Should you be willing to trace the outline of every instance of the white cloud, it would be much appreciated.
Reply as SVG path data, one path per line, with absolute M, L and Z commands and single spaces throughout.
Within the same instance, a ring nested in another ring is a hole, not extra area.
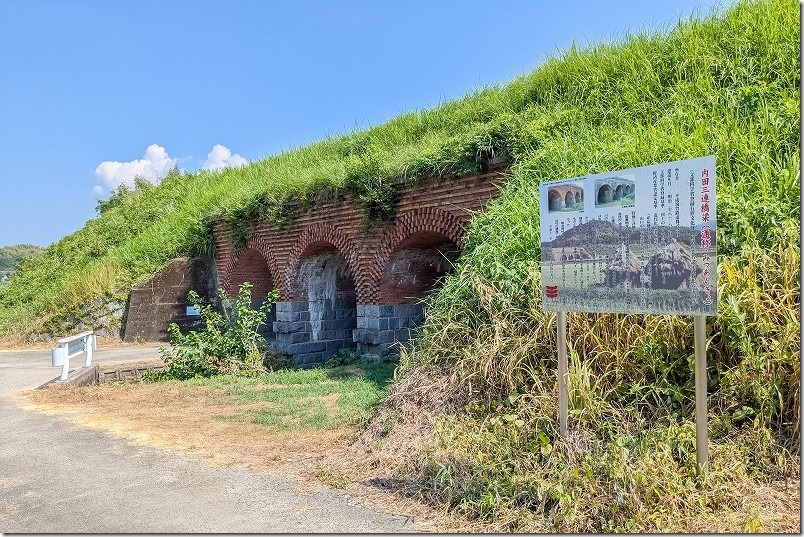
M 142 159 L 127 162 L 107 161 L 101 163 L 95 170 L 96 175 L 100 178 L 111 191 L 122 184 L 130 187 L 134 187 L 134 177 L 139 176 L 155 184 L 159 182 L 177 163 L 178 159 L 170 158 L 164 147 L 154 144 L 148 146 Z M 96 185 L 92 192 L 97 193 L 100 187 Z
M 146 150 L 144 156 L 140 159 L 127 162 L 107 161 L 103 162 L 96 167 L 95 172 L 102 184 L 93 186 L 92 193 L 99 197 L 115 189 L 122 184 L 130 187 L 134 187 L 134 177 L 139 176 L 155 184 L 161 180 L 179 162 L 189 160 L 189 157 L 181 159 L 170 157 L 164 147 L 152 143 Z M 248 160 L 238 154 L 234 154 L 225 146 L 216 144 L 208 155 L 202 166 L 203 170 L 219 170 L 230 167 L 240 167 L 249 164 Z
M 232 154 L 228 148 L 219 144 L 216 144 L 208 155 L 206 161 L 202 164 L 202 169 L 207 170 L 220 170 L 229 167 L 239 167 L 247 165 L 248 161 L 238 154 Z

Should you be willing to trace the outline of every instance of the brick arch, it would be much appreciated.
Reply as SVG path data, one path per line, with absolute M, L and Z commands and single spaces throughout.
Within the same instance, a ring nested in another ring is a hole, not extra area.
M 285 286 L 283 290 L 283 295 L 287 292 L 285 300 L 290 300 L 302 298 L 294 296 L 298 287 L 298 278 L 301 260 L 306 250 L 311 246 L 317 243 L 326 243 L 334 246 L 343 257 L 348 266 L 357 289 L 361 276 L 358 264 L 358 254 L 353 239 L 347 234 L 330 224 L 314 224 L 304 229 L 299 235 L 289 253 L 283 281 Z
M 279 285 L 281 281 L 281 272 L 277 261 L 270 246 L 270 243 L 263 236 L 256 235 L 249 238 L 246 243 L 248 248 L 252 248 L 258 251 L 262 255 L 268 266 L 270 274 L 275 286 Z
M 466 231 L 465 226 L 469 219 L 462 219 L 447 211 L 434 207 L 414 209 L 404 213 L 396 218 L 394 225 L 386 231 L 377 252 L 374 263 L 369 270 L 369 289 L 366 295 L 366 303 L 374 303 L 377 299 L 377 290 L 386 266 L 393 252 L 408 238 L 417 233 L 424 232 L 433 232 L 442 235 L 456 244 L 459 248 L 463 247 Z
M 266 243 L 258 238 L 252 238 L 247 241 L 245 250 L 237 252 L 230 252 L 224 270 L 224 288 L 229 296 L 234 297 L 237 293 L 237 289 L 232 287 L 234 283 L 233 279 L 239 264 L 245 261 L 245 256 L 250 255 L 250 252 L 257 252 L 267 268 L 268 275 L 271 281 L 267 288 L 263 289 L 260 282 L 250 282 L 254 285 L 253 292 L 260 295 L 267 295 L 276 285 L 278 272 L 276 269 L 276 262 L 267 247 Z
M 268 267 L 270 275 L 275 285 L 281 281 L 279 267 L 276 259 L 269 245 L 268 241 L 261 237 L 257 236 L 252 236 L 247 239 L 245 249 L 253 249 L 258 251 L 262 256 Z M 240 256 L 243 251 L 232 251 L 226 255 L 226 259 L 223 265 L 223 279 L 224 287 L 228 289 L 232 274 Z

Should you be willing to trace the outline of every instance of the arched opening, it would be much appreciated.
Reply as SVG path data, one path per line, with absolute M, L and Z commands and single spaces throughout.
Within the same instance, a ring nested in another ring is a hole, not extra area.
M 460 253 L 458 246 L 450 239 L 437 232 L 426 231 L 413 234 L 397 246 L 390 256 L 385 266 L 378 290 L 379 300 L 381 304 L 397 304 L 414 303 L 434 289 L 445 275 L 450 273 Z
M 624 189 L 623 185 L 619 185 L 615 188 L 614 192 L 613 197 L 614 200 L 618 200 L 622 198 L 624 194 L 623 193 Z
M 552 189 L 548 189 L 548 204 L 549 210 L 554 211 L 558 211 L 564 209 L 564 202 L 560 193 L 556 190 Z
M 252 301 L 262 303 L 270 291 L 274 289 L 274 283 L 267 263 L 260 252 L 255 249 L 249 248 L 239 253 L 236 257 L 231 275 L 227 292 L 230 298 L 236 298 L 239 289 L 242 283 L 249 282 L 253 285 L 252 290 Z
M 580 203 L 580 202 L 582 198 L 580 192 L 576 192 L 574 197 L 575 199 L 576 204 Z
M 257 309 L 262 306 L 267 296 L 275 287 L 267 262 L 258 250 L 250 248 L 237 254 L 226 291 L 229 298 L 235 300 L 238 295 L 240 287 L 244 282 L 252 283 L 251 300 L 251 309 Z M 260 333 L 269 340 L 274 336 L 272 328 L 276 313 L 274 307 L 268 314 L 265 326 L 260 329 Z
M 331 355 L 339 349 L 352 344 L 352 331 L 356 326 L 356 296 L 354 280 L 349 266 L 343 256 L 334 245 L 324 242 L 317 242 L 309 246 L 300 257 L 298 279 L 300 287 L 298 295 L 306 298 L 309 317 L 309 334 L 311 342 L 326 342 L 318 352 L 324 352 Z
M 599 204 L 606 203 L 613 201 L 612 194 L 612 189 L 608 184 L 604 184 L 599 188 L 598 193 L 597 199 Z
M 368 354 L 382 356 L 398 352 L 398 343 L 408 342 L 424 321 L 424 311 L 420 299 L 438 287 L 444 276 L 450 273 L 461 252 L 456 243 L 443 234 L 433 231 L 420 231 L 409 236 L 392 250 L 384 266 L 377 289 L 379 306 L 365 306 L 355 336 L 360 351 Z
M 575 205 L 575 198 L 572 192 L 568 191 L 565 196 L 565 205 L 567 208 L 574 207 Z

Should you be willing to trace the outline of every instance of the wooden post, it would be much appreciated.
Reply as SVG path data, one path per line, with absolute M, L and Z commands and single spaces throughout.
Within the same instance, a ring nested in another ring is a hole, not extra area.
M 706 316 L 694 316 L 695 370 L 695 397 L 696 419 L 696 455 L 699 473 L 705 471 L 708 466 L 708 388 L 706 346 Z
M 566 324 L 566 312 L 558 310 L 557 315 L 558 364 L 558 393 L 559 415 L 559 433 L 562 438 L 566 438 L 568 431 L 568 397 L 567 378 L 568 370 Z

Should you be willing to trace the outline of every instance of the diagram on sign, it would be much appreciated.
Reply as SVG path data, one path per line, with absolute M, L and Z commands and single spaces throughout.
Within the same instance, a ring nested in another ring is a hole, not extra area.
M 714 156 L 541 184 L 541 203 L 549 208 L 541 214 L 541 261 L 544 308 L 548 310 L 567 311 L 710 315 L 716 314 L 716 228 L 714 194 Z

